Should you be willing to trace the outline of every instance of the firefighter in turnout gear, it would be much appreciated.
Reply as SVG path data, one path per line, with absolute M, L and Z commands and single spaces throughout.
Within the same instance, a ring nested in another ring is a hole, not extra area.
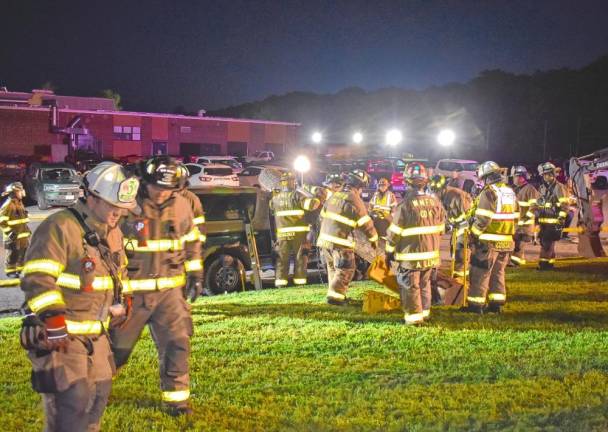
M 368 211 L 373 218 L 375 212 L 379 217 L 390 220 L 391 213 L 397 204 L 397 200 L 395 194 L 391 191 L 389 189 L 390 184 L 388 178 L 379 178 L 377 185 L 377 190 L 373 195 L 370 201 Z
M 560 240 L 565 221 L 568 214 L 569 200 L 566 188 L 563 184 L 559 183 L 556 178 L 556 168 L 551 162 L 546 162 L 538 166 L 538 172 L 542 176 L 543 181 L 539 188 L 540 195 L 534 208 L 534 212 L 540 227 L 539 237 L 541 245 L 539 261 L 539 270 L 548 270 L 553 269 L 555 260 L 555 242 Z
M 345 184 L 340 191 L 334 193 L 326 202 L 321 212 L 321 227 L 317 245 L 321 248 L 328 272 L 328 282 L 327 303 L 334 305 L 346 305 L 348 286 L 355 273 L 355 244 L 352 232 L 356 229 L 362 229 L 373 247 L 377 247 L 378 236 L 372 221 L 360 196 L 362 188 L 369 186 L 369 175 L 364 171 L 357 169 L 346 175 Z
M 484 187 L 476 199 L 473 206 L 473 214 L 470 230 L 474 247 L 471 259 L 470 278 L 470 288 L 467 298 L 468 305 L 461 310 L 467 312 L 482 313 L 486 311 L 499 313 L 506 300 L 505 269 L 509 261 L 509 256 L 514 246 L 513 238 L 519 213 L 515 192 L 503 182 L 500 167 L 494 162 L 488 161 L 481 164 L 478 169 L 478 178 L 484 181 Z M 489 305 L 485 309 L 486 299 Z
M 23 204 L 23 199 L 25 196 L 25 191 L 21 182 L 15 182 L 6 186 L 6 190 L 2 194 L 2 196 L 8 196 L 0 209 L 0 227 L 3 232 L 3 239 L 5 251 L 5 272 L 8 277 L 18 277 L 23 268 L 24 257 L 29 244 L 29 239 L 31 232 L 27 224 L 29 221 L 28 214 Z
M 307 198 L 295 188 L 296 184 L 295 177 L 291 172 L 283 173 L 280 181 L 281 191 L 275 194 L 270 203 L 270 207 L 274 211 L 277 239 L 277 250 L 278 254 L 276 266 L 275 287 L 282 287 L 288 285 L 288 279 L 290 256 L 295 253 L 295 267 L 293 281 L 295 285 L 303 285 L 307 283 L 307 272 L 308 256 L 310 249 L 309 244 L 306 240 L 307 236 L 311 229 L 310 224 L 306 217 L 306 213 L 319 208 L 320 202 L 317 198 Z
M 124 317 L 127 312 L 121 302 L 120 281 L 126 273 L 126 258 L 123 247 L 123 238 L 118 224 L 125 211 L 133 207 L 139 183 L 135 178 L 130 178 L 120 165 L 110 162 L 102 162 L 84 176 L 85 194 L 74 206 L 51 215 L 43 221 L 32 237 L 31 246 L 26 254 L 21 287 L 25 295 L 27 314 L 21 330 L 21 345 L 26 348 L 33 368 L 32 383 L 34 390 L 42 394 L 46 420 L 45 430 L 73 432 L 97 431 L 110 394 L 112 379 L 115 369 L 107 333 L 111 315 Z
M 535 217 L 532 209 L 536 206 L 539 193 L 534 186 L 528 183 L 528 174 L 527 169 L 523 166 L 514 166 L 511 170 L 511 174 L 519 208 L 519 218 L 514 237 L 514 250 L 510 258 L 512 264 L 516 265 L 525 264 L 526 262 L 524 251 L 524 243 L 529 243 L 533 241 L 535 222 Z
M 448 185 L 447 178 L 441 175 L 436 175 L 431 178 L 429 185 L 432 192 L 435 193 L 440 200 L 446 213 L 447 221 L 450 228 L 456 235 L 455 255 L 453 258 L 455 261 L 454 272 L 457 279 L 462 280 L 468 275 L 468 269 L 464 269 L 464 236 L 467 235 L 468 223 L 467 216 L 472 204 L 472 199 L 469 193 L 462 190 Z
M 428 177 L 425 167 L 418 163 L 409 163 L 405 170 L 404 178 L 409 186 L 402 201 L 394 210 L 392 222 L 388 230 L 386 249 L 387 261 L 390 265 L 395 260 L 398 264 L 397 275 L 404 315 L 405 324 L 412 325 L 420 324 L 430 315 L 431 301 L 431 280 L 433 269 L 440 265 L 440 247 L 441 235 L 445 229 L 445 212 L 438 198 L 425 190 L 428 181 Z
M 159 355 L 162 400 L 170 415 L 190 414 L 192 410 L 189 404 L 190 389 L 189 368 L 190 340 L 193 333 L 193 325 L 187 297 L 192 303 L 202 292 L 202 265 L 200 245 L 200 234 L 195 224 L 191 203 L 180 193 L 186 181 L 179 163 L 169 156 L 158 156 L 141 165 L 142 187 L 137 197 L 138 206 L 121 225 L 125 238 L 125 250 L 129 259 L 129 279 L 125 286 L 125 291 L 134 297 L 132 315 L 125 325 L 112 331 L 113 350 L 117 366 L 121 367 L 126 363 L 144 327 L 149 324 Z
M 326 199 L 329 199 L 333 193 L 338 192 L 342 187 L 344 183 L 344 179 L 343 179 L 341 174 L 337 173 L 331 173 L 326 175 L 325 181 L 323 183 L 324 188 L 326 189 L 327 193 Z

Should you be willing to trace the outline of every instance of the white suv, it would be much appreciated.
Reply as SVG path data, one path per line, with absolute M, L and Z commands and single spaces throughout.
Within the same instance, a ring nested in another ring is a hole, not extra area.
M 200 157 L 195 157 L 193 162 L 197 164 L 204 165 L 217 164 L 221 164 L 230 166 L 233 170 L 237 174 L 241 172 L 243 168 L 242 164 L 233 156 L 198 156 Z
M 266 161 L 271 161 L 275 159 L 275 154 L 271 151 L 257 151 L 251 156 L 246 158 L 247 162 Z
M 479 162 L 472 160 L 448 159 L 442 159 L 437 162 L 434 170 L 434 174 L 440 174 L 450 179 L 451 179 L 450 184 L 460 188 L 470 193 L 478 182 L 477 173 L 476 173 Z

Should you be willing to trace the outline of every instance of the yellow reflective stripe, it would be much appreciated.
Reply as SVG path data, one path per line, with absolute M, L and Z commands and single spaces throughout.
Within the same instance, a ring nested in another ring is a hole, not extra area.
M 288 284 L 288 280 L 282 279 L 275 279 L 275 285 L 276 287 L 281 286 L 286 286 Z
M 198 241 L 200 236 L 200 232 L 196 226 L 194 226 L 194 228 L 187 234 L 183 236 L 182 236 L 181 240 L 185 242 L 189 242 Z
M 373 236 L 368 239 L 369 242 L 374 242 L 378 241 L 378 237 L 379 238 L 377 234 Z
M 518 257 L 514 255 L 511 255 L 511 260 L 519 264 L 525 264 L 527 261 L 525 259 Z
M 74 274 L 66 273 L 61 273 L 56 282 L 57 286 L 65 288 L 74 289 L 78 290 L 81 289 L 81 281 L 79 276 Z M 113 289 L 113 279 L 109 276 L 99 276 L 94 278 L 92 285 L 93 290 L 98 291 L 105 291 Z
M 506 301 L 506 295 L 501 293 L 489 293 L 488 296 L 488 300 L 493 301 Z
M 396 225 L 392 223 L 391 223 L 388 229 L 388 231 L 395 233 L 393 234 L 401 235 L 401 233 L 403 229 Z
M 552 203 L 548 202 L 549 203 L 545 203 L 544 206 L 546 208 L 550 208 L 554 205 Z
M 569 197 L 559 197 L 558 200 L 559 203 L 569 202 L 570 201 Z
M 24 218 L 20 219 L 9 220 L 6 225 L 12 226 L 27 223 L 29 222 L 29 218 Z
M 26 238 L 32 235 L 31 234 L 30 232 L 25 232 L 23 233 L 18 234 L 17 239 Z
M 331 289 L 327 291 L 327 297 L 328 297 L 340 300 L 345 300 L 346 298 L 346 296 Z
M 454 275 L 462 277 L 470 275 L 468 270 L 465 271 L 454 271 Z
M 190 394 L 190 390 L 178 390 L 174 391 L 162 391 L 162 401 L 172 403 L 185 401 L 189 399 Z
M 330 242 L 336 244 L 348 247 L 353 247 L 353 249 L 355 245 L 354 241 L 349 240 L 334 236 L 325 233 L 321 233 L 319 237 L 319 240 L 325 240 Z
M 399 253 L 395 254 L 395 259 L 401 261 L 414 261 L 429 260 L 439 258 L 440 254 L 439 251 L 431 251 L 429 252 L 403 253 Z
M 3 227 L 2 230 L 5 233 L 7 233 L 11 231 L 13 229 L 9 227 Z
M 56 261 L 48 259 L 38 259 L 36 260 L 31 260 L 25 263 L 24 268 L 23 274 L 26 275 L 33 273 L 44 273 L 52 276 L 56 278 L 60 275 L 64 268 L 62 264 Z
M 518 201 L 518 205 L 521 207 L 526 207 L 530 206 L 530 203 L 527 201 Z
M 307 279 L 305 278 L 294 278 L 293 280 L 295 285 L 303 285 L 307 283 Z
M 65 304 L 62 293 L 58 290 L 49 290 L 31 299 L 27 302 L 29 307 L 33 311 L 31 312 L 37 313 L 42 310 L 50 306 L 54 305 L 65 306 Z
M 476 297 L 468 296 L 467 299 L 468 302 L 479 304 L 485 304 L 485 298 L 483 297 Z
M 538 222 L 542 224 L 542 223 L 549 224 L 559 224 L 560 222 L 560 220 L 556 218 L 539 218 Z
M 315 199 L 311 198 L 306 198 L 303 203 L 303 205 L 304 209 L 308 210 L 312 209 Z
M 519 217 L 519 213 L 495 213 L 493 217 L 491 218 L 494 220 L 510 220 L 515 219 Z
M 101 334 L 103 330 L 108 328 L 110 320 L 108 317 L 104 322 L 98 321 L 89 320 L 81 321 L 75 321 L 67 320 L 65 321 L 68 334 L 89 335 L 96 335 Z
M 457 217 L 451 219 L 450 221 L 453 223 L 457 223 L 465 219 L 466 217 L 466 213 L 463 213 Z
M 308 226 L 299 226 L 285 227 L 279 228 L 277 229 L 277 233 L 296 232 L 306 232 L 310 231 L 310 226 L 306 225 Z
M 538 260 L 542 262 L 555 263 L 555 259 L 553 258 L 549 259 L 545 258 L 541 258 Z
M 366 215 L 357 220 L 356 224 L 359 226 L 362 226 L 366 224 L 366 223 L 371 221 L 371 217 L 368 215 Z
M 424 317 L 424 313 L 422 311 L 421 313 L 409 314 L 406 313 L 404 316 L 404 319 L 406 323 L 415 323 L 423 321 Z
M 535 214 L 529 211 L 527 212 L 526 212 L 525 216 L 529 218 L 534 218 L 535 216 Z
M 476 236 L 478 236 L 482 234 L 482 231 L 474 225 L 474 226 L 471 227 L 471 232 Z
M 374 204 L 372 207 L 373 211 L 374 210 L 378 209 L 388 211 L 392 210 L 392 207 L 390 206 Z
M 525 221 L 522 220 L 518 221 L 518 225 L 520 226 L 527 225 L 532 225 L 534 224 L 534 220 L 533 219 L 529 219 Z
M 445 229 L 445 225 L 441 225 L 433 226 L 424 226 L 408 228 L 401 229 L 400 235 L 404 237 L 409 236 L 418 235 L 431 234 L 442 233 Z
M 206 235 L 201 233 L 199 236 L 199 241 L 203 243 L 206 242 L 207 237 L 206 236 Z
M 300 209 L 296 210 L 281 210 L 276 212 L 275 215 L 279 217 L 296 216 L 301 216 L 305 215 L 305 211 Z
M 331 219 L 349 226 L 352 227 L 356 227 L 357 223 L 356 221 L 350 219 L 336 213 L 328 211 L 323 210 L 321 213 L 321 217 Z
M 484 233 L 479 236 L 479 239 L 482 240 L 499 242 L 500 241 L 512 241 L 512 235 L 492 234 Z
M 206 221 L 205 216 L 198 216 L 193 219 L 193 224 L 196 225 L 204 224 Z
M 201 259 L 195 259 L 193 260 L 188 260 L 184 262 L 185 270 L 186 272 L 199 271 L 203 269 L 203 264 Z
M 561 211 L 557 214 L 561 217 L 565 217 L 563 218 L 567 217 L 567 213 L 563 211 Z
M 422 313 L 424 318 L 426 318 L 430 316 L 430 310 L 423 310 L 423 312 Z
M 456 234 L 457 237 L 462 235 L 466 232 L 467 228 L 466 227 L 462 227 L 457 229 Z
M 172 277 L 165 277 L 153 279 L 131 279 L 123 282 L 123 292 L 126 293 L 140 291 L 150 291 L 181 287 L 186 284 L 186 275 L 184 274 Z
M 395 246 L 393 246 L 387 243 L 385 248 L 386 252 L 391 253 L 395 251 Z
M 9 217 L 7 216 L 0 216 L 0 223 L 4 221 L 10 220 L 9 219 Z
M 125 238 L 123 243 L 128 250 L 132 250 L 136 252 L 153 252 L 174 251 L 183 249 L 184 242 L 183 240 L 173 239 L 147 240 L 145 246 L 140 246 L 138 240 Z
M 475 214 L 477 216 L 486 216 L 492 219 L 495 213 L 492 211 L 484 209 L 476 209 Z

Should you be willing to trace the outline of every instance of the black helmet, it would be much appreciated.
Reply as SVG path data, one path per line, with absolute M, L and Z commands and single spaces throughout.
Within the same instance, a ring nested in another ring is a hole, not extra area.
M 183 170 L 181 163 L 169 156 L 158 156 L 152 158 L 145 162 L 142 170 L 142 178 L 145 183 L 154 185 L 164 189 L 175 190 L 183 188 L 187 180 L 187 170 Z
M 346 175 L 345 183 L 348 185 L 359 188 L 369 187 L 370 182 L 370 178 L 368 174 L 364 171 L 360 169 L 355 169 Z
M 447 179 L 446 177 L 442 175 L 437 174 L 433 176 L 432 176 L 429 183 L 430 189 L 434 192 L 439 192 L 447 187 L 448 183 Z
M 424 165 L 418 162 L 410 162 L 406 167 L 404 171 L 404 180 L 409 184 L 417 186 L 421 186 L 425 185 L 428 181 L 428 175 L 426 169 Z
M 344 181 L 341 174 L 337 173 L 330 173 L 328 174 L 327 174 L 325 179 L 323 183 L 324 186 L 328 186 L 333 183 L 339 184 L 343 184 L 345 182 Z

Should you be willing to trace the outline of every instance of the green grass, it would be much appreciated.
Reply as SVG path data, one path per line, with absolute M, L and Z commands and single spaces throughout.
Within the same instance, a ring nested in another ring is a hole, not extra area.
M 518 270 L 508 273 L 509 303 L 503 315 L 478 317 L 457 313 L 454 308 L 434 308 L 432 323 L 420 329 L 402 326 L 400 313 L 364 315 L 359 305 L 341 309 L 324 305 L 324 287 L 318 286 L 244 293 L 199 300 L 193 310 L 196 327 L 191 361 L 194 416 L 188 419 L 172 419 L 160 410 L 156 354 L 149 334 L 145 333 L 131 361 L 115 381 L 110 404 L 104 416 L 103 429 L 120 431 L 183 430 L 337 431 L 348 430 L 418 431 L 423 430 L 556 430 L 608 430 L 608 271 L 603 264 L 595 264 L 541 274 L 533 270 Z M 29 365 L 16 337 L 20 323 L 16 318 L 0 319 L 0 388 L 0 431 L 40 430 L 43 422 L 39 396 L 29 388 Z M 367 283 L 354 284 L 350 295 L 359 301 L 365 290 L 378 285 Z

